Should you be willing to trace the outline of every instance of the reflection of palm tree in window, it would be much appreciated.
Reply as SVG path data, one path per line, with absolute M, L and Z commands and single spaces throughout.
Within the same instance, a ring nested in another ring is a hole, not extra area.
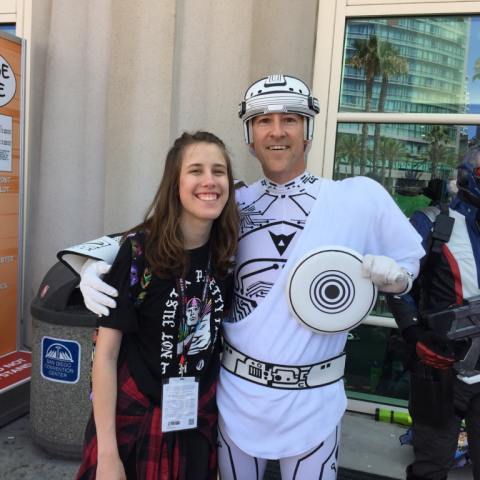
M 353 177 L 354 175 L 354 167 L 361 155 L 362 146 L 361 141 L 358 135 L 340 134 L 337 139 L 336 150 L 336 163 L 337 161 L 336 170 L 336 178 L 339 179 L 341 159 L 345 158 L 350 165 L 350 176 Z
M 469 149 L 467 148 L 461 148 L 457 152 L 453 154 L 452 163 L 453 167 L 456 168 L 459 164 L 463 163 L 463 157 L 466 152 Z
M 460 157 L 460 152 L 456 154 L 454 150 L 443 145 L 434 146 L 434 144 L 430 144 L 415 161 L 414 166 L 425 165 L 432 165 L 436 158 L 437 164 L 437 171 L 439 166 L 440 167 L 453 170 L 458 164 L 462 162 L 463 154 Z M 432 179 L 438 177 L 432 175 Z M 462 152 L 467 151 L 464 148 Z
M 387 160 L 388 160 L 389 176 L 389 190 L 392 195 L 394 184 L 393 186 L 392 170 L 394 166 L 401 162 L 404 162 L 407 158 L 407 149 L 404 142 L 391 137 L 381 136 L 379 143 L 379 152 L 382 160 L 381 177 L 381 184 L 386 187 L 385 182 Z
M 477 58 L 474 68 L 475 73 L 472 78 L 472 81 L 474 81 L 478 79 L 480 79 L 480 57 L 478 60 Z
M 366 84 L 365 93 L 365 112 L 370 112 L 372 108 L 372 100 L 374 80 L 376 75 L 381 74 L 382 78 L 378 108 L 378 112 L 384 112 L 388 87 L 389 78 L 396 76 L 408 75 L 408 64 L 406 59 L 400 56 L 400 49 L 395 47 L 393 44 L 387 41 L 381 41 L 377 35 L 371 35 L 368 40 L 362 39 L 356 39 L 353 43 L 354 55 L 346 59 L 345 63 L 351 66 L 357 70 L 364 70 Z M 362 153 L 360 161 L 360 175 L 364 175 L 366 165 L 368 150 L 368 123 L 364 123 L 362 129 Z M 373 156 L 372 161 L 372 173 L 376 174 L 377 163 L 379 155 L 380 124 L 376 124 L 375 127 Z
M 378 54 L 378 46 L 379 40 L 377 35 L 371 35 L 368 40 L 362 39 L 356 39 L 353 43 L 354 55 L 345 60 L 346 65 L 350 65 L 357 70 L 364 70 L 366 84 L 365 93 L 365 112 L 370 112 L 371 110 L 373 87 L 375 76 L 380 73 L 380 60 Z M 360 175 L 364 175 L 367 159 L 368 123 L 364 123 L 362 129 L 362 148 L 360 162 Z
M 409 67 L 406 58 L 400 56 L 400 49 L 396 48 L 393 44 L 387 41 L 379 42 L 379 51 L 380 69 L 382 77 L 381 89 L 379 97 L 378 112 L 384 112 L 388 88 L 389 79 L 392 77 L 407 75 L 409 71 Z M 379 151 L 380 133 L 381 125 L 377 123 L 375 126 L 374 140 L 373 159 L 372 167 L 374 174 L 376 171 L 376 166 L 379 156 Z
M 422 138 L 431 144 L 429 150 L 426 152 L 429 154 L 431 162 L 431 170 L 432 178 L 437 178 L 438 174 L 438 165 L 448 153 L 448 149 L 439 144 L 449 144 L 454 141 L 448 136 L 450 131 L 447 127 L 440 125 L 433 125 L 430 130 L 423 132 Z

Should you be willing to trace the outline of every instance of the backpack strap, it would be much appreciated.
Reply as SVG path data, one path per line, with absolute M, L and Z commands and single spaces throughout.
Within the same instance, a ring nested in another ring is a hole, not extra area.
M 440 205 L 440 213 L 437 217 L 432 235 L 433 242 L 431 250 L 436 253 L 440 253 L 442 248 L 444 244 L 449 242 L 453 229 L 455 219 L 449 216 L 449 209 L 448 204 L 442 202 Z
M 149 231 L 143 230 L 130 239 L 132 246 L 131 282 L 130 295 L 135 308 L 139 308 L 147 295 L 147 290 L 150 284 L 152 276 L 150 265 L 146 261 L 145 254 L 146 236 Z
M 431 245 L 427 253 L 433 252 L 440 253 L 444 244 L 449 242 L 453 229 L 455 219 L 449 216 L 449 207 L 447 203 L 440 202 L 440 210 L 433 206 L 418 210 L 423 214 L 434 224 L 434 227 L 431 236 Z

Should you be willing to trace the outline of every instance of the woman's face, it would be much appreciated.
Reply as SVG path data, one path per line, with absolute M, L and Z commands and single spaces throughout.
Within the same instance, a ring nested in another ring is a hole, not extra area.
M 179 181 L 179 194 L 182 207 L 182 219 L 188 224 L 197 225 L 204 222 L 212 223 L 221 213 L 228 199 L 229 193 L 229 186 L 227 170 L 227 164 L 218 145 L 202 142 L 186 147 L 183 157 Z

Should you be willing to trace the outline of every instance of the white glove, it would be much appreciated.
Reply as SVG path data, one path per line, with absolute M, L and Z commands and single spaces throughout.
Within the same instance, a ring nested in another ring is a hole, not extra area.
M 405 294 L 410 290 L 412 282 L 411 277 L 391 258 L 384 256 L 377 256 L 370 254 L 368 254 L 363 257 L 362 266 L 362 273 L 364 277 L 369 278 L 377 286 L 380 291 L 387 293 Z
M 110 271 L 111 267 L 107 262 L 90 259 L 86 261 L 81 270 L 81 274 L 80 289 L 83 295 L 85 304 L 88 309 L 99 316 L 109 316 L 109 311 L 107 307 L 116 308 L 116 302 L 111 297 L 118 297 L 118 292 L 114 288 L 102 281 L 103 276 Z

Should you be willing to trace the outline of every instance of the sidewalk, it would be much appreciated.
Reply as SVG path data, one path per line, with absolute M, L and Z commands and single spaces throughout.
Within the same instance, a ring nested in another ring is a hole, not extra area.
M 341 442 L 339 456 L 339 466 L 364 472 L 391 477 L 397 479 L 405 479 L 405 467 L 414 460 L 413 447 L 406 445 L 400 446 L 399 436 L 409 430 L 405 427 L 375 421 L 373 416 L 350 412 L 346 412 L 342 420 Z M 463 468 L 451 471 L 448 476 L 448 480 L 473 480 L 472 465 Z
M 347 412 L 342 421 L 342 435 L 339 462 L 340 467 L 391 477 L 395 479 L 403 479 L 406 465 L 413 460 L 412 446 L 400 446 L 399 436 L 407 430 L 399 426 L 377 422 L 370 416 L 351 412 Z M 45 454 L 40 448 L 33 444 L 29 431 L 29 416 L 25 415 L 0 429 L 0 479 L 11 480 L 39 480 L 74 479 L 80 462 L 55 459 Z M 464 480 L 473 478 L 471 466 L 450 472 L 449 480 Z
M 11 480 L 39 480 L 74 479 L 79 467 L 80 462 L 61 460 L 55 459 L 47 455 L 38 447 L 33 442 L 30 435 L 29 424 L 29 415 L 26 415 L 0 428 L 0 479 Z

